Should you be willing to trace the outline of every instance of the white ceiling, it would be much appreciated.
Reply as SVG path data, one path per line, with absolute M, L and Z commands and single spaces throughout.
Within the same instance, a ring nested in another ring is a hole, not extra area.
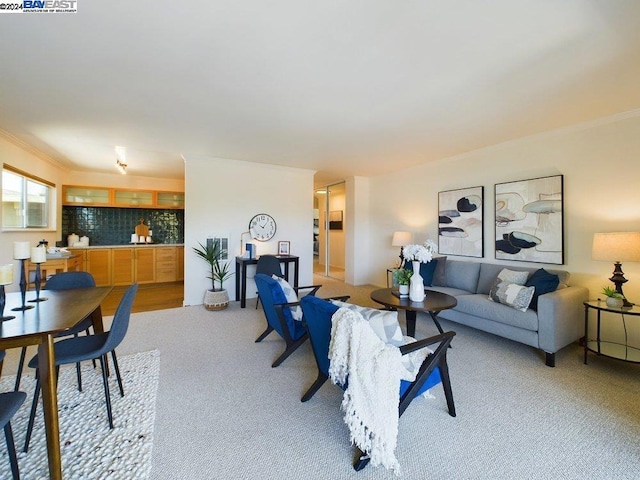
M 151 0 L 77 0 L 78 14 L 0 14 L 0 128 L 73 169 L 114 172 L 115 145 L 127 146 L 129 174 L 182 178 L 184 166 L 181 156 L 209 156 L 318 169 L 317 185 L 354 175 L 370 176 L 548 130 L 640 107 L 640 0 L 192 0 L 186 3 Z

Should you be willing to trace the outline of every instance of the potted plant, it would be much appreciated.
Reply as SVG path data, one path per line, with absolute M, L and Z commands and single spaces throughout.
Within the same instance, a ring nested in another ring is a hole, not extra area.
M 614 308 L 621 308 L 624 303 L 624 297 L 618 292 L 614 289 L 608 286 L 602 288 L 602 293 L 607 297 L 606 302 L 607 306 Z
M 229 263 L 221 259 L 226 254 L 226 250 L 221 247 L 220 242 L 209 240 L 204 245 L 199 242 L 199 247 L 193 247 L 193 251 L 201 258 L 209 264 L 210 270 L 210 275 L 206 277 L 212 281 L 212 289 L 205 291 L 204 305 L 207 310 L 222 310 L 228 307 L 229 301 L 228 293 L 222 283 L 234 273 L 229 271 Z M 219 283 L 219 288 L 216 288 L 216 279 Z
M 398 285 L 399 293 L 401 295 L 407 295 L 408 297 L 410 279 L 413 273 L 412 271 L 402 268 L 398 268 L 393 273 L 393 277 L 394 283 Z

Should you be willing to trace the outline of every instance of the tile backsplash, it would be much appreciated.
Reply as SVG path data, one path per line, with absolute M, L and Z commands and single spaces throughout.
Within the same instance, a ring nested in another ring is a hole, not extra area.
M 74 233 L 80 236 L 87 236 L 92 246 L 129 244 L 131 237 L 141 218 L 145 219 L 145 224 L 152 230 L 154 243 L 179 244 L 184 242 L 184 210 L 89 207 L 63 206 L 62 211 L 62 243 L 66 245 L 68 235 Z

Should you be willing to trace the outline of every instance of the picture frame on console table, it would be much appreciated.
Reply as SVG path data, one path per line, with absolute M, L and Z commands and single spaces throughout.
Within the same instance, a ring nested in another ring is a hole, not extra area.
M 288 241 L 279 241 L 278 244 L 278 255 L 290 255 L 290 242 Z
M 460 189 L 438 192 L 438 212 L 439 216 L 438 239 L 438 252 L 442 255 L 454 255 L 484 258 L 484 186 L 478 186 Z
M 495 259 L 554 264 L 564 264 L 564 215 L 563 174 L 517 181 L 495 184 Z

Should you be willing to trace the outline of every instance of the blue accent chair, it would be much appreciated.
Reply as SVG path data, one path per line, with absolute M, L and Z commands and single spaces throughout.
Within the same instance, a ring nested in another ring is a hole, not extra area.
M 401 416 L 413 399 L 439 383 L 442 383 L 449 413 L 452 417 L 456 416 L 455 408 L 446 357 L 447 350 L 456 332 L 450 331 L 400 347 L 400 351 L 404 355 L 431 345 L 439 344 L 433 353 L 427 357 L 420 367 L 418 374 L 413 382 L 401 381 L 400 390 L 399 416 Z M 304 322 L 308 331 L 311 344 L 318 369 L 318 377 L 302 398 L 302 402 L 309 401 L 329 377 L 329 368 L 330 362 L 328 356 L 331 335 L 332 317 L 339 307 L 328 301 L 319 298 L 306 296 L 302 298 L 300 302 L 304 313 Z M 357 448 L 356 459 L 353 467 L 359 471 L 368 464 L 369 458 Z
M 301 305 L 299 302 L 288 303 L 284 293 L 278 282 L 268 275 L 264 274 L 256 274 L 254 278 L 267 323 L 267 328 L 254 342 L 259 343 L 274 330 L 285 340 L 286 346 L 285 351 L 273 362 L 272 367 L 277 367 L 302 344 L 307 340 L 308 334 L 302 322 L 293 319 L 290 308 Z M 296 288 L 296 294 L 300 290 L 311 289 L 305 296 L 313 296 L 321 286 L 319 285 Z

